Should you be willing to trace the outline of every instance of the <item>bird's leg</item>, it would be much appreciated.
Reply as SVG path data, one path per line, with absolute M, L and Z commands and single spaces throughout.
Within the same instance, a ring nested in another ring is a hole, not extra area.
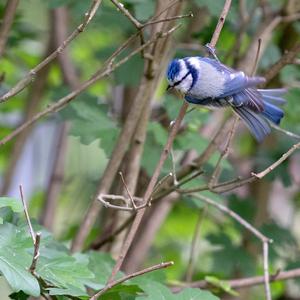
M 216 54 L 216 50 L 215 47 L 211 46 L 208 42 L 205 46 L 205 47 L 207 51 L 213 58 L 219 62 L 220 62 L 220 61 L 217 56 Z

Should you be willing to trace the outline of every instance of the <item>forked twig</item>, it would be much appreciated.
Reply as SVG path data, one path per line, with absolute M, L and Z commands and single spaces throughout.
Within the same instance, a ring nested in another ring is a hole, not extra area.
M 121 178 L 121 180 L 124 186 L 129 198 L 131 202 L 132 207 L 135 211 L 137 208 L 137 206 L 136 206 L 133 198 L 130 192 L 123 176 L 122 172 L 119 172 L 119 174 Z
M 161 154 L 161 156 L 149 183 L 143 198 L 144 198 L 144 203 L 147 204 L 151 201 L 151 197 L 159 176 L 164 163 L 168 156 L 169 152 L 174 140 L 180 125 L 188 108 L 188 103 L 184 102 L 177 117 L 175 122 L 170 131 L 167 142 Z M 111 283 L 122 265 L 131 244 L 138 229 L 144 215 L 146 209 L 141 209 L 137 214 L 134 220 L 131 228 L 125 241 L 121 252 L 109 278 L 107 285 Z M 213 47 L 215 47 L 225 20 L 230 8 L 231 0 L 226 0 L 210 44 Z

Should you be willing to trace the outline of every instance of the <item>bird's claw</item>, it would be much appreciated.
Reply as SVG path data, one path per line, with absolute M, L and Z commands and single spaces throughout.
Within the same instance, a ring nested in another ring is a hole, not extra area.
M 205 46 L 205 47 L 208 52 L 215 60 L 219 61 L 219 60 L 216 54 L 216 50 L 215 47 L 211 46 L 208 42 Z

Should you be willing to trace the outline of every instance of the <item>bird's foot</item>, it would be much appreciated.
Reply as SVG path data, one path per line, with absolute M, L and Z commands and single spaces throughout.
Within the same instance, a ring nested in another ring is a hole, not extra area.
M 215 47 L 211 46 L 208 42 L 205 46 L 205 47 L 207 51 L 215 60 L 220 61 L 217 56 L 216 54 L 216 50 Z

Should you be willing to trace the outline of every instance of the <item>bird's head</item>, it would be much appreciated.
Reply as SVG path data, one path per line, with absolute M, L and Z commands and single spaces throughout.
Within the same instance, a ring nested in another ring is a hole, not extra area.
M 183 59 L 173 59 L 169 64 L 167 70 L 167 75 L 168 85 L 167 90 L 174 88 L 178 90 L 183 93 L 185 93 L 189 90 L 192 85 L 193 80 L 191 72 Z

